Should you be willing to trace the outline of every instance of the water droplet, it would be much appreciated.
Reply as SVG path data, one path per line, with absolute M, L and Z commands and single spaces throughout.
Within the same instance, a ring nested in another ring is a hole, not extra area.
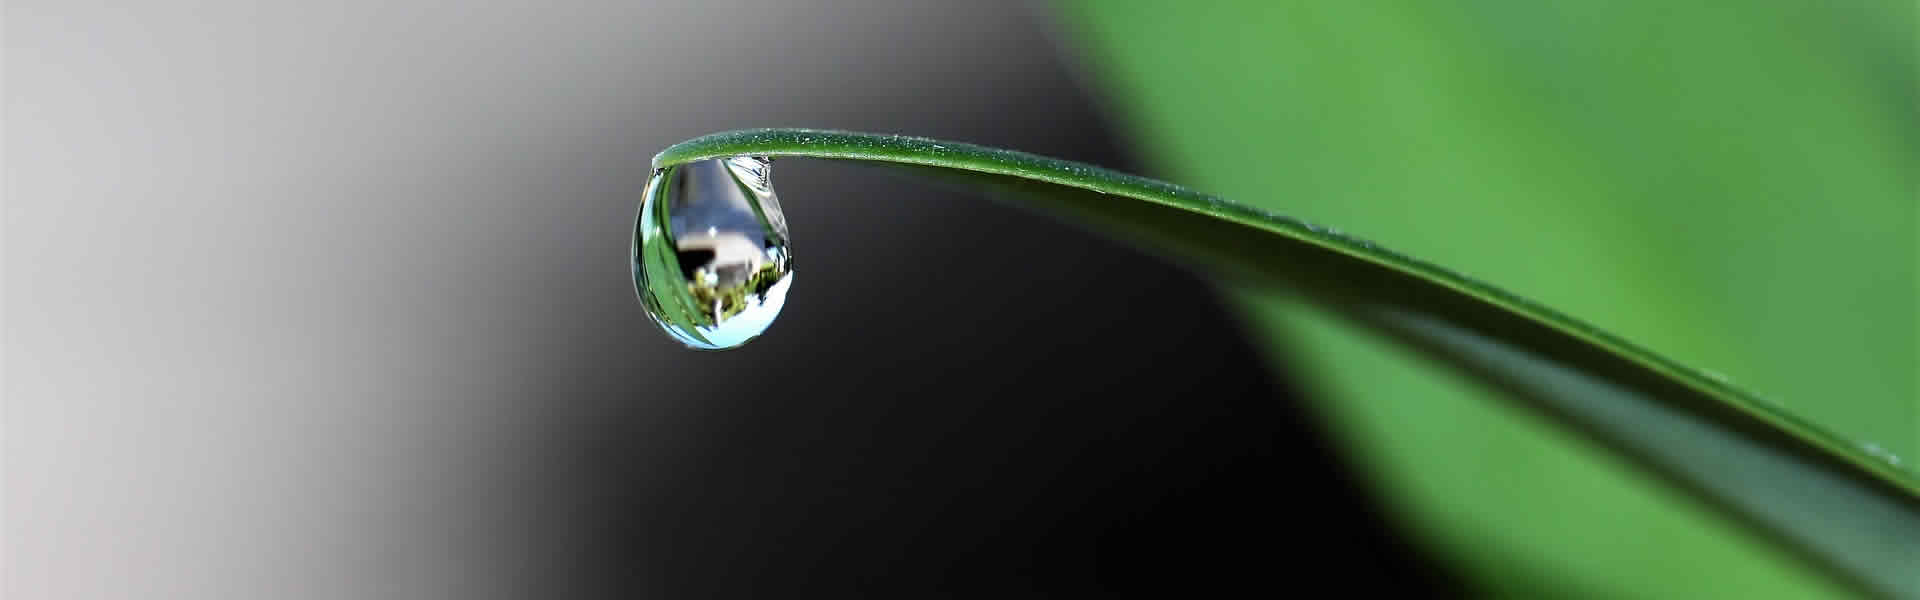
M 635 227 L 632 255 L 636 291 L 652 320 L 673 338 L 693 348 L 714 350 L 738 347 L 764 332 L 779 314 L 793 278 L 787 224 L 770 183 L 770 160 L 759 157 L 730 157 L 657 169 L 648 182 Z
M 1724 374 L 1710 369 L 1700 368 L 1695 369 L 1701 374 L 1714 381 L 1721 384 L 1731 385 L 1733 382 L 1731 378 Z
M 1860 445 L 1861 448 L 1869 454 L 1886 462 L 1892 465 L 1897 466 L 1901 465 L 1901 460 L 1899 457 L 1878 444 L 1873 442 L 1867 442 Z

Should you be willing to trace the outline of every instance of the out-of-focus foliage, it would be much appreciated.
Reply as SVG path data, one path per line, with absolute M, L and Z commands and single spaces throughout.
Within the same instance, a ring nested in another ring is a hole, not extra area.
M 1344 229 L 1500 284 L 1692 365 L 1706 366 L 1884 455 L 1911 458 L 1920 450 L 1915 191 L 1920 144 L 1910 3 L 1753 2 L 1712 7 L 1669 2 L 1206 2 L 1181 4 L 1093 0 L 1067 3 L 1062 12 L 1106 94 L 1160 173 L 1210 192 Z M 1320 407 L 1411 529 L 1490 591 L 1520 595 L 1803 597 L 1842 594 L 1830 579 L 1707 506 L 1597 448 L 1586 439 L 1493 398 L 1497 392 L 1301 306 L 1249 295 L 1242 297 L 1273 350 L 1313 384 Z

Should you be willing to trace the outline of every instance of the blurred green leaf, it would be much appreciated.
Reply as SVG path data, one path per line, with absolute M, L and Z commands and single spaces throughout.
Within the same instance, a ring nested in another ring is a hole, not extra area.
M 1920 594 L 1909 574 L 1920 549 L 1920 481 L 1911 473 L 1780 410 L 1709 374 L 1701 373 L 1528 300 L 1359 238 L 1177 186 L 1087 165 L 1016 152 L 921 138 L 810 130 L 752 130 L 711 135 L 677 144 L 655 157 L 656 168 L 737 155 L 849 159 L 894 166 L 999 192 L 1001 197 L 1122 239 L 1223 277 L 1256 298 L 1303 298 L 1345 323 L 1452 368 L 1455 379 L 1520 400 L 1516 405 L 1576 430 L 1669 484 L 1752 526 L 1751 531 L 1858 590 Z M 1451 435 L 1472 439 L 1479 432 L 1464 430 Z
M 1066 2 L 1064 19 L 1114 107 L 1132 126 L 1141 151 L 1167 174 L 1233 198 L 1392 241 L 1403 250 L 1501 283 L 1689 364 L 1706 366 L 1889 459 L 1920 452 L 1920 390 L 1916 390 L 1916 175 L 1919 155 L 1912 3 L 1749 2 L 1730 5 L 1657 2 L 1208 2 L 1180 4 L 1106 0 Z M 1502 398 L 1529 393 L 1464 377 L 1313 305 L 1253 291 L 1238 294 L 1274 352 L 1312 380 L 1321 409 L 1410 527 L 1490 591 L 1522 595 L 1804 597 L 1845 593 L 1803 556 L 1782 551 L 1694 496 Z M 1910 547 L 1890 556 L 1896 568 L 1870 590 L 1920 597 L 1920 559 Z M 1480 354 L 1466 343 L 1448 351 Z

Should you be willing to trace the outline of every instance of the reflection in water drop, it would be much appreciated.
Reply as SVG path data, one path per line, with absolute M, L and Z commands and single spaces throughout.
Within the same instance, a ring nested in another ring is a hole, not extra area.
M 674 338 L 695 349 L 726 349 L 740 346 L 765 331 L 780 312 L 792 280 L 787 225 L 770 183 L 770 161 L 759 157 L 731 157 L 657 169 L 648 182 L 636 225 L 632 258 L 636 290 L 650 317 Z

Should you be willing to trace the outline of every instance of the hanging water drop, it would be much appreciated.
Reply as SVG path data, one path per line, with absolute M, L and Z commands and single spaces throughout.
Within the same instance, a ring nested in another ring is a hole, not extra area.
M 770 183 L 770 160 L 744 156 L 700 161 L 656 170 L 648 181 L 635 227 L 632 257 L 636 292 L 652 320 L 673 338 L 693 348 L 712 350 L 736 348 L 764 332 L 779 314 L 792 280 L 787 224 Z

